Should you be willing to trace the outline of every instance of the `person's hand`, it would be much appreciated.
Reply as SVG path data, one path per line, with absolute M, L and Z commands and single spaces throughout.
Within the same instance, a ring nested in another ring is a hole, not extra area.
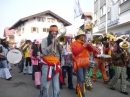
M 88 47 L 87 46 L 89 43 L 86 41 L 83 45 L 84 47 Z
M 1 56 L 4 56 L 4 54 L 2 53 L 0 53 Z
M 53 43 L 54 41 L 54 44 L 57 40 L 57 38 L 55 36 L 52 40 Z
M 40 54 L 40 58 L 41 57 L 44 55 Z
M 37 56 L 37 59 L 40 59 L 40 56 Z

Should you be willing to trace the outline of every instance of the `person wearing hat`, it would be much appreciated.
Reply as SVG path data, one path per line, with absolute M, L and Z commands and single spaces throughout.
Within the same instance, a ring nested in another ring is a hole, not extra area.
M 77 74 L 77 81 L 76 90 L 78 94 L 78 97 L 85 97 L 85 76 L 87 68 L 89 65 L 90 54 L 89 54 L 90 52 L 97 53 L 98 53 L 94 47 L 87 42 L 89 41 L 86 41 L 86 36 L 85 32 L 84 32 L 81 30 L 80 29 L 77 33 L 77 36 L 75 36 L 75 40 L 76 41 L 72 42 L 71 48 L 72 50 L 73 66 L 74 70 Z
M 26 40 L 25 44 L 26 42 L 26 44 L 23 48 L 22 50 L 24 55 L 25 61 L 25 65 L 23 69 L 23 73 L 26 74 L 26 73 L 31 74 L 32 74 L 32 65 L 30 56 L 30 52 L 32 43 L 31 40 Z
M 126 63 L 128 59 L 127 60 L 128 56 L 126 55 L 126 51 L 120 46 L 122 45 L 118 45 L 123 41 L 122 39 L 118 39 L 116 42 L 116 46 L 115 46 L 111 56 L 112 58 L 112 63 L 114 64 L 115 68 L 115 74 L 108 84 L 111 90 L 115 90 L 114 86 L 115 84 L 118 80 L 121 75 L 121 81 L 120 85 L 122 85 L 120 87 L 121 91 L 120 92 L 126 95 L 130 94 L 127 92 L 126 85 Z
M 68 87 L 70 90 L 74 90 L 73 83 L 72 79 L 73 81 L 73 62 L 72 57 L 71 46 L 70 48 L 72 41 L 72 37 L 70 36 L 66 36 L 67 41 L 65 46 L 64 44 L 62 49 L 61 56 L 61 61 L 62 73 L 64 84 L 65 86 L 65 82 L 66 74 L 68 75 Z M 62 88 L 62 84 L 60 84 L 60 88 Z
M 41 45 L 42 57 L 43 55 L 41 63 L 42 64 L 41 68 L 42 72 L 41 81 L 41 91 L 40 95 L 42 95 L 44 97 L 49 97 L 49 93 L 48 92 L 51 81 L 52 81 L 52 88 L 53 94 L 52 92 L 52 97 L 60 97 L 60 82 L 58 81 L 63 81 L 61 72 L 60 61 L 60 52 L 62 51 L 62 47 L 59 43 L 58 45 L 57 37 L 56 37 L 58 33 L 58 27 L 55 25 L 51 25 L 49 31 L 49 33 L 47 37 L 42 39 Z
M 35 80 L 35 84 L 39 90 L 40 86 L 41 83 L 40 82 L 40 74 L 41 76 L 40 71 L 40 67 L 39 62 L 42 55 L 41 53 L 41 49 L 40 44 L 41 44 L 40 40 L 36 40 L 34 44 L 32 45 L 32 49 L 30 53 L 30 56 L 33 68 L 32 75 L 32 80 Z

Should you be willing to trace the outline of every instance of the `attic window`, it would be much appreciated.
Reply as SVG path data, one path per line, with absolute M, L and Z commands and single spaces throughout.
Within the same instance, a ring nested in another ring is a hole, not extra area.
M 41 22 L 45 22 L 46 20 L 46 18 L 44 17 L 39 17 L 38 16 L 37 21 Z
M 37 18 L 38 21 L 40 21 L 40 18 Z

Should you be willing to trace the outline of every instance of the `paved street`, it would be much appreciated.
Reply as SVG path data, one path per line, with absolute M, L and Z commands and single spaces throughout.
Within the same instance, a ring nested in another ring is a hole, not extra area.
M 36 87 L 35 89 L 34 83 L 31 78 L 31 75 L 23 75 L 23 73 L 18 73 L 18 68 L 16 66 L 12 66 L 11 75 L 12 73 L 13 79 L 12 77 L 11 81 L 3 80 L 5 79 L 0 79 L 0 97 L 38 97 L 39 91 Z M 120 87 L 119 83 L 120 81 L 115 85 L 116 89 L 116 90 L 113 91 L 113 90 L 108 89 L 107 85 L 103 84 L 101 79 L 98 79 L 98 82 L 94 83 L 93 82 L 94 89 L 91 91 L 87 90 L 86 95 L 86 97 L 126 97 L 130 96 L 130 94 L 127 96 L 123 94 L 119 93 Z M 60 94 L 62 95 L 59 97 L 77 97 L 75 93 L 75 91 L 71 90 L 68 89 L 66 84 L 62 90 L 61 90 Z M 127 82 L 128 90 L 129 94 L 130 92 L 130 83 Z M 74 75 L 74 86 L 76 83 L 76 79 Z M 50 93 L 51 95 L 51 92 Z

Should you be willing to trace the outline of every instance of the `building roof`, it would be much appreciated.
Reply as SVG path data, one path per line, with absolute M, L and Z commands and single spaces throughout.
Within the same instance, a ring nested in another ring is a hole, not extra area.
M 65 24 L 64 25 L 64 26 L 68 26 L 73 25 L 67 21 L 56 14 L 49 10 L 46 11 L 32 15 L 28 16 L 29 17 L 22 18 L 16 22 L 13 26 L 10 27 L 10 29 L 15 29 L 17 27 L 30 19 L 35 18 L 42 15 L 49 15 L 55 18 Z
M 11 37 L 9 36 L 13 37 L 14 35 L 14 29 L 9 30 L 9 27 L 6 27 L 4 30 L 4 36 L 3 34 L 4 37 L 8 36 Z
M 92 19 L 92 12 L 84 12 L 82 16 L 81 15 L 81 19 L 84 19 L 84 16 L 90 16 Z

